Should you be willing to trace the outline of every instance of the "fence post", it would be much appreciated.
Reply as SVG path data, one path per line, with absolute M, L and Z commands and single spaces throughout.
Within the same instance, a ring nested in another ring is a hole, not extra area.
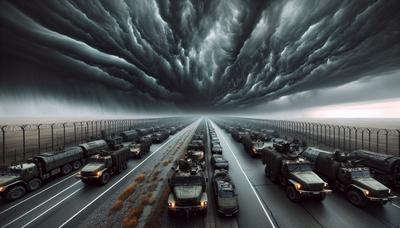
M 38 135 L 38 154 L 40 154 L 41 148 L 41 135 L 40 126 L 43 124 L 39 124 L 37 125 Z
M 376 139 L 377 141 L 376 140 L 377 144 L 377 153 L 379 153 L 379 135 L 380 129 L 378 129 L 376 133 L 377 135 L 376 134 Z
M 371 148 L 371 131 L 368 127 L 366 130 L 368 131 L 368 141 L 369 147 L 368 149 L 370 152 Z
M 348 129 L 349 133 L 349 138 L 348 136 L 349 142 L 349 152 L 351 152 L 351 147 L 352 149 L 351 144 L 351 128 L 349 127 L 345 127 Z
M 389 151 L 388 150 L 388 138 L 389 130 L 385 129 L 384 128 L 385 134 L 385 138 L 386 142 L 385 146 L 386 146 L 385 152 L 387 155 Z
M 19 127 L 22 129 L 23 135 L 23 160 L 27 159 L 26 158 L 26 143 L 25 138 L 26 140 L 25 133 L 25 129 L 27 125 L 23 125 Z
M 355 150 L 359 149 L 358 148 L 358 143 L 357 145 L 358 141 L 358 128 L 354 127 L 353 128 L 355 131 Z
M 6 129 L 7 125 L 3 125 L 5 126 L 1 126 L 2 136 L 2 159 L 4 166 L 5 164 L 5 152 L 6 154 L 5 150 L 5 146 L 6 144 L 5 139 Z
M 66 124 L 68 123 L 64 123 L 62 124 L 63 128 L 63 137 L 64 149 L 66 145 Z

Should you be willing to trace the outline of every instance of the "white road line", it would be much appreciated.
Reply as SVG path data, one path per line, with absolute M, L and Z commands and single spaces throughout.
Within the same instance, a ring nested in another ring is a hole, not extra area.
M 391 203 L 393 206 L 400 209 L 400 206 L 396 204 L 392 203 Z
M 74 186 L 81 181 L 78 181 L 76 182 L 67 188 L 53 196 L 40 204 L 33 208 L 21 215 L 16 218 L 10 222 L 6 224 L 3 226 L 1 227 L 3 228 L 8 226 L 15 222 L 26 215 L 30 213 L 39 207 L 43 205 L 56 197 L 69 189 Z
M 25 199 L 4 210 L 0 212 L 0 215 L 8 211 L 25 202 L 40 194 L 61 183 L 75 176 L 78 172 L 76 172 L 70 176 L 48 187 Z
M 273 228 L 277 228 L 276 227 L 273 222 L 271 218 L 263 204 L 259 196 L 253 186 L 248 177 L 245 173 L 236 156 L 233 152 L 233 151 L 227 142 L 227 141 L 223 135 L 224 134 L 220 134 L 221 136 L 231 153 L 234 157 L 241 171 L 245 177 L 247 181 L 255 195 L 259 203 L 268 219 Z M 215 129 L 216 129 L 215 125 L 214 128 Z M 211 124 L 214 125 L 214 123 Z
M 45 214 L 49 211 L 51 210 L 69 198 L 73 195 L 75 194 L 83 188 L 80 188 L 76 190 L 72 193 L 66 197 L 62 199 L 62 200 L 55 204 L 39 215 L 37 216 L 33 219 L 21 227 L 22 228 L 23 228 L 29 225 Z
M 155 151 L 152 153 L 146 158 L 141 162 L 134 168 L 126 174 L 120 179 L 108 188 L 94 199 L 87 204 L 81 209 L 67 220 L 61 225 L 58 227 L 63 227 L 67 224 L 78 215 L 96 201 L 110 190 L 124 179 L 145 162 L 149 159 L 155 154 L 168 143 L 172 140 L 184 134 L 184 132 L 180 132 L 180 133 L 171 138 L 163 144 Z M 187 129 L 184 131 L 186 132 L 189 130 Z

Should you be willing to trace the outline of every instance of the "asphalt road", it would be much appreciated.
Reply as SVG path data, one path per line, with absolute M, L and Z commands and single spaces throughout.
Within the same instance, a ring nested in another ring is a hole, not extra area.
M 388 203 L 382 207 L 370 205 L 366 208 L 362 209 L 354 206 L 346 200 L 343 194 L 336 192 L 329 196 L 322 202 L 311 201 L 311 200 L 298 203 L 291 202 L 286 196 L 284 189 L 280 186 L 271 182 L 264 174 L 264 167 L 259 159 L 251 158 L 248 154 L 244 152 L 242 145 L 234 141 L 232 137 L 221 129 L 215 124 L 213 124 L 221 141 L 224 157 L 230 162 L 230 173 L 238 189 L 240 207 L 240 211 L 237 218 L 239 227 L 302 227 L 306 228 L 315 227 L 327 227 L 331 228 L 344 227 L 370 228 L 383 227 L 400 227 L 400 204 L 398 199 Z M 250 182 L 252 187 L 248 187 Z M 263 210 L 264 207 L 267 213 Z
M 176 143 L 177 140 L 190 129 L 197 126 L 197 122 L 170 137 L 162 144 L 156 144 L 151 147 L 150 153 L 140 160 L 131 160 L 128 165 L 128 169 L 111 179 L 109 183 L 103 186 L 86 186 L 78 179 L 74 177 L 75 173 L 55 180 L 45 185 L 40 189 L 27 195 L 18 201 L 11 203 L 6 203 L 2 202 L 0 205 L 0 227 L 77 227 L 82 219 L 95 208 L 102 204 L 102 200 L 105 199 L 114 192 L 124 189 L 141 170 L 142 166 L 149 165 L 158 156 L 163 156 L 163 148 L 167 147 L 170 143 Z

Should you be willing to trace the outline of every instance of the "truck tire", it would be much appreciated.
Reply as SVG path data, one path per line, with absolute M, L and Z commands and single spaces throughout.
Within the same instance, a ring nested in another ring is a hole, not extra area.
M 69 174 L 72 170 L 72 166 L 69 164 L 67 164 L 63 166 L 61 171 L 63 175 L 65 175 Z
M 37 190 L 37 189 L 41 187 L 42 183 L 42 182 L 39 178 L 35 178 L 33 179 L 28 182 L 28 190 L 31 191 Z
M 81 166 L 81 162 L 82 161 L 78 160 L 72 163 L 74 164 L 72 166 L 74 170 L 76 170 L 80 168 Z
M 127 168 L 127 162 L 124 162 L 123 165 L 122 165 L 124 170 L 128 169 Z
M 121 164 L 118 166 L 117 173 L 121 173 L 123 170 L 123 164 Z
M 354 189 L 351 189 L 347 191 L 346 194 L 347 199 L 354 205 L 358 207 L 362 207 L 366 206 L 367 202 L 367 201 L 363 194 L 359 191 Z
M 266 177 L 270 177 L 271 173 L 271 170 L 266 164 L 265 169 L 265 175 Z
M 24 187 L 20 185 L 16 185 L 16 186 L 11 187 L 11 189 L 7 190 L 4 195 L 5 199 L 8 201 L 12 201 L 16 200 L 20 198 L 24 195 L 25 195 L 26 191 L 25 187 Z
M 291 201 L 295 202 L 299 202 L 301 198 L 301 197 L 300 193 L 296 190 L 294 186 L 290 184 L 290 185 L 287 186 L 286 191 L 287 196 Z
M 108 183 L 110 179 L 110 174 L 108 172 L 104 172 L 100 179 L 100 183 L 103 184 L 103 185 Z

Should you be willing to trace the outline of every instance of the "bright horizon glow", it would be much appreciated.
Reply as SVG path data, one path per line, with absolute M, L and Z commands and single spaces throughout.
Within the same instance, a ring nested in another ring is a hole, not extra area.
M 314 118 L 400 118 L 400 99 L 394 99 L 390 100 L 385 100 L 373 103 L 369 102 L 352 103 L 348 104 L 332 105 L 323 107 L 313 108 L 308 111 L 309 117 Z

